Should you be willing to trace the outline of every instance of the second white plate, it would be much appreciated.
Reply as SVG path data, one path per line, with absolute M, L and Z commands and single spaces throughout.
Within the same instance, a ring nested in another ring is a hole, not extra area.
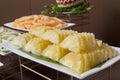
M 6 26 L 6 27 L 18 30 L 25 31 L 29 31 L 29 30 L 17 27 L 15 27 L 11 24 L 13 24 L 13 22 L 7 22 L 9 23 L 5 23 L 4 26 Z M 62 29 L 69 28 L 74 26 L 76 24 L 74 23 L 66 23 L 69 24 L 65 27 L 60 29 Z

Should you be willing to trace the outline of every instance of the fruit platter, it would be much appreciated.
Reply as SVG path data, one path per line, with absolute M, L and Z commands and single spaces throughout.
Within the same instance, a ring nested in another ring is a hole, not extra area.
M 70 30 L 61 30 L 56 28 L 46 27 L 38 27 L 32 30 L 27 33 L 22 34 L 18 36 L 11 41 L 9 41 L 3 40 L 2 46 L 14 53 L 22 57 L 26 58 L 35 62 L 43 65 L 56 70 L 67 74 L 75 77 L 79 79 L 82 79 L 95 73 L 109 67 L 116 62 L 120 60 L 120 48 L 116 47 L 112 47 L 106 43 L 105 44 L 102 40 L 96 39 L 94 34 L 85 32 L 80 33 L 76 31 Z

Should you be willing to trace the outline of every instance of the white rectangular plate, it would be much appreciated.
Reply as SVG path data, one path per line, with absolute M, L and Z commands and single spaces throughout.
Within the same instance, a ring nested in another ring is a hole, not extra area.
M 119 52 L 118 56 L 115 57 L 111 59 L 104 63 L 101 67 L 97 67 L 90 70 L 82 74 L 78 74 L 72 71 L 66 67 L 65 67 L 61 65 L 46 61 L 42 59 L 38 58 L 37 58 L 26 53 L 22 51 L 15 48 L 10 42 L 6 41 L 5 40 L 2 44 L 2 46 L 9 50 L 22 57 L 26 58 L 35 62 L 49 67 L 59 71 L 67 74 L 71 76 L 73 76 L 79 79 L 82 79 L 95 73 L 109 67 L 116 62 L 120 60 L 120 52 L 120 48 L 116 47 L 112 47 L 116 49 L 116 51 L 118 51 Z
M 18 30 L 25 31 L 29 31 L 29 30 L 17 27 L 15 27 L 11 24 L 13 24 L 13 22 L 10 22 L 6 23 L 3 25 L 9 28 Z M 66 23 L 69 24 L 65 27 L 60 29 L 62 29 L 69 28 L 74 26 L 76 24 L 72 23 Z

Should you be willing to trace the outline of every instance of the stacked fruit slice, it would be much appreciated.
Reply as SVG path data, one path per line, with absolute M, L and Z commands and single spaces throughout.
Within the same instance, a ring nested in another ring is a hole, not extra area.
M 96 39 L 94 34 L 93 33 L 89 33 L 83 32 L 84 33 L 79 33 L 75 31 L 69 30 L 63 30 L 46 27 L 41 27 L 36 29 L 35 29 L 31 31 L 28 33 L 23 34 L 15 38 L 12 42 L 14 45 L 20 48 L 22 48 L 26 51 L 28 52 L 32 52 L 32 54 L 34 54 L 38 56 L 43 56 L 51 59 L 52 60 L 56 61 L 60 63 L 65 66 L 66 66 L 77 73 L 82 73 L 96 66 L 101 63 L 105 62 L 105 61 L 114 57 L 117 55 L 117 52 L 108 45 L 109 44 L 104 43 L 100 40 Z M 23 44 L 24 42 L 24 46 Z
M 102 63 L 107 60 L 113 58 L 111 57 L 115 57 L 116 56 L 116 52 L 113 52 L 115 51 L 106 44 L 105 43 L 102 47 L 92 51 L 88 52 L 77 53 L 73 52 L 69 53 L 63 57 L 60 61 L 60 63 L 70 68 L 76 72 L 78 73 L 82 73 L 96 66 L 101 63 Z

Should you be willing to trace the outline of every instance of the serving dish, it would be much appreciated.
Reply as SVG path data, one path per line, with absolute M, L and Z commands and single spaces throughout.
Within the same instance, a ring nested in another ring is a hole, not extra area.
M 6 23 L 3 25 L 9 28 L 18 30 L 25 31 L 29 31 L 29 30 L 17 27 L 15 27 L 11 24 L 13 24 L 13 22 L 10 22 Z M 69 24 L 65 27 L 60 29 L 62 29 L 69 28 L 74 26 L 76 24 L 74 23 L 66 23 Z
M 18 55 L 22 57 L 26 58 L 35 62 L 39 64 L 41 64 L 48 67 L 64 73 L 77 78 L 80 79 L 84 79 L 84 78 L 93 74 L 100 71 L 105 69 L 109 67 L 115 63 L 120 60 L 120 48 L 116 47 L 112 47 L 117 51 L 118 51 L 118 55 L 115 57 L 107 61 L 103 64 L 100 66 L 93 68 L 88 71 L 85 72 L 81 74 L 76 73 L 64 66 L 60 64 L 57 64 L 53 62 L 45 60 L 40 57 L 32 55 L 29 54 L 24 52 L 24 51 L 17 49 L 8 41 L 3 41 L 2 46 L 11 51 L 12 52 L 13 52 Z

